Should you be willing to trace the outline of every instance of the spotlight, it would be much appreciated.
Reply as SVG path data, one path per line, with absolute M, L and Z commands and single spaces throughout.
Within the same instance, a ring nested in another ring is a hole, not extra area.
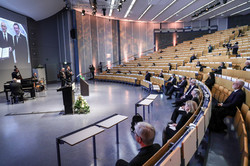
M 106 16 L 106 8 L 102 8 L 103 14 L 103 16 Z
M 70 4 L 68 3 L 66 3 L 65 8 L 67 10 L 69 10 L 70 6 Z
M 85 10 L 83 8 L 82 12 L 82 15 L 85 16 Z
M 118 12 L 120 12 L 122 7 L 122 5 L 119 5 L 117 9 Z
M 227 0 L 223 0 L 223 3 L 226 4 L 227 2 Z
M 119 5 L 122 5 L 122 0 L 120 0 Z
M 126 0 L 122 0 L 122 2 L 126 2 Z

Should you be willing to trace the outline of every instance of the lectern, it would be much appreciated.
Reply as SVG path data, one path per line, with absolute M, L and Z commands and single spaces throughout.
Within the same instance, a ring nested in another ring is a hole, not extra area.
M 81 78 L 80 77 L 80 81 L 81 95 L 84 96 L 89 96 L 89 86 L 87 82 Z
M 71 85 L 69 86 L 65 86 L 58 89 L 57 88 L 57 92 L 60 91 L 62 91 L 63 99 L 65 114 L 73 114 L 73 110 L 74 98 L 74 92 Z

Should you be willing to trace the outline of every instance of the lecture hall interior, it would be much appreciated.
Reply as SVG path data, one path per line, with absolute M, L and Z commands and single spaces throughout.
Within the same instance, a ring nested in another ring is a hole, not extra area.
M 185 165 L 194 166 L 249 166 L 250 112 L 250 0 L 39 0 L 0 0 L 0 119 L 0 166 L 103 166 L 181 166 Z

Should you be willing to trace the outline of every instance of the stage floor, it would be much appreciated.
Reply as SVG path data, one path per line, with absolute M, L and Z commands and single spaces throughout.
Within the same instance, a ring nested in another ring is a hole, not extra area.
M 96 122 L 115 113 L 122 115 L 128 116 L 128 119 L 119 124 L 119 139 L 120 143 L 116 145 L 116 129 L 113 127 L 96 136 L 96 150 L 97 158 L 96 162 L 98 166 L 110 166 L 115 165 L 116 160 L 120 158 L 130 161 L 138 152 L 139 145 L 134 141 L 134 136 L 130 131 L 131 119 L 135 112 L 135 103 L 149 94 L 140 87 L 131 85 L 107 82 L 101 82 L 89 81 L 90 89 L 90 96 L 84 97 L 90 105 L 90 113 L 86 114 L 62 115 L 58 113 L 64 109 L 61 92 L 55 90 L 61 86 L 57 84 L 48 85 L 48 89 L 46 92 L 38 93 L 36 99 L 27 99 L 24 103 L 14 104 L 6 104 L 4 92 L 0 94 L 0 157 L 0 165 L 5 166 L 28 165 L 32 166 L 37 165 L 52 166 L 57 165 L 56 138 L 63 135 L 91 124 Z M 61 151 L 61 160 L 63 166 L 94 165 L 93 152 L 93 147 L 92 138 L 71 147 L 67 144 L 60 145 Z M 170 103 L 174 100 L 167 101 L 165 96 L 161 94 L 154 102 L 153 110 L 149 114 L 146 110 L 146 121 L 152 124 L 156 129 L 156 135 L 155 142 L 161 144 L 162 130 L 169 120 L 173 109 Z M 27 115 L 17 115 L 5 116 L 8 114 L 20 114 L 22 113 Z M 137 110 L 142 116 L 142 106 Z M 79 93 L 79 89 L 76 89 L 76 98 Z M 51 112 L 49 113 L 41 113 L 43 112 Z

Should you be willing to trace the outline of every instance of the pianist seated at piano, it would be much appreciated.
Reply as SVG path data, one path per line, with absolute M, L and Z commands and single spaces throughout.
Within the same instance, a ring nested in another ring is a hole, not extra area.
M 23 98 L 24 92 L 23 92 L 21 83 L 18 83 L 16 78 L 14 78 L 12 83 L 10 83 L 10 87 L 11 95 L 16 97 L 14 97 L 14 102 L 17 102 L 15 101 L 17 96 L 18 98 L 19 96 L 19 101 L 23 101 Z
M 11 75 L 12 75 L 12 79 L 16 78 L 17 79 L 22 79 L 22 77 L 20 73 L 18 68 L 15 68 Z

